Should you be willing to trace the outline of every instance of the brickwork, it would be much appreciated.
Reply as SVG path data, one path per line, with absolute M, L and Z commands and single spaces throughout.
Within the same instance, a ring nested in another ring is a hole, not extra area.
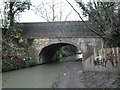
M 86 27 L 84 23 L 80 21 L 68 21 L 66 22 L 42 22 L 38 23 L 40 22 L 36 23 L 23 23 L 22 26 L 22 31 L 23 29 L 22 36 L 24 38 L 81 38 L 79 37 L 83 38 L 84 36 L 84 38 L 88 37 L 86 38 L 90 37 L 88 38 L 93 37 L 100 37 L 94 33 L 90 31 L 90 29 Z M 98 32 L 100 31 L 93 26 L 94 25 L 88 25 L 92 28 Z M 86 21 L 87 24 L 91 24 L 90 23 Z
M 94 52 L 94 48 L 98 48 L 101 47 L 101 38 L 97 35 L 88 29 L 83 22 L 79 21 L 68 21 L 66 22 L 49 22 L 31 23 L 23 23 L 22 28 L 23 32 L 22 33 L 22 37 L 25 38 L 34 38 L 34 41 L 30 51 L 30 56 L 34 58 L 34 59 L 38 61 L 38 63 L 42 62 L 42 60 L 40 60 L 40 55 L 39 55 L 41 51 L 45 49 L 46 47 L 50 47 L 45 50 L 47 50 L 52 53 L 46 53 L 48 54 L 55 53 L 55 51 L 52 51 L 52 49 L 56 50 L 59 49 L 61 46 L 62 45 L 70 44 L 75 46 L 80 50 L 81 50 L 84 56 L 84 59 L 88 58 Z M 90 25 L 90 27 L 99 32 L 93 25 Z M 87 21 L 86 22 L 87 24 L 91 24 Z M 50 46 L 52 45 L 56 46 L 54 47 Z M 64 43 L 64 44 L 60 44 L 60 43 Z M 55 49 L 56 47 L 57 49 Z M 54 45 L 55 44 L 57 45 Z M 51 49 L 51 52 L 50 50 Z
M 81 50 L 84 56 L 84 60 L 85 59 L 91 55 L 92 54 L 93 54 L 95 46 L 96 48 L 99 47 L 101 47 L 101 39 L 99 38 L 65 38 L 53 39 L 46 38 L 42 39 L 34 39 L 34 41 L 30 51 L 30 56 L 31 56 L 38 61 L 39 64 L 39 55 L 42 50 L 46 47 L 50 46 L 50 45 L 62 43 L 69 44 L 76 46 L 79 50 Z M 97 47 L 96 46 L 97 44 Z

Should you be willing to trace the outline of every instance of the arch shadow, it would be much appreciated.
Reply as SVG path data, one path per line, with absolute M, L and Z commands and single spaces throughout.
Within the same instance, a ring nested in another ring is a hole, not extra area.
M 58 50 L 60 50 L 61 47 L 69 45 L 77 48 L 77 50 L 79 50 L 78 47 L 72 44 L 66 43 L 54 43 L 56 44 L 52 44 L 47 46 L 43 48 L 39 54 L 39 62 L 40 64 L 54 62 L 58 60 L 52 58 L 54 57 L 54 56 Z

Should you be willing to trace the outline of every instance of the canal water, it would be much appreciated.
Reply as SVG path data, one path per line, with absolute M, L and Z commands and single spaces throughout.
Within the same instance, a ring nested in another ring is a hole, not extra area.
M 76 54 L 75 56 L 71 56 L 61 59 L 60 62 L 54 63 L 45 64 L 36 66 L 34 67 L 18 70 L 11 71 L 2 73 L 2 88 L 50 88 L 54 82 L 58 75 L 58 74 L 64 70 L 65 66 L 69 64 L 77 59 L 77 58 Z M 112 72 L 114 71 L 112 67 L 111 69 L 111 66 L 107 65 L 109 67 L 105 67 L 101 65 L 97 66 L 94 66 L 93 61 L 94 60 L 93 57 L 92 57 L 82 62 L 83 66 L 83 70 L 86 71 L 112 71 Z M 120 70 L 120 67 L 119 69 L 115 68 L 115 71 L 118 70 L 116 71 Z
M 40 65 L 33 67 L 25 69 L 11 71 L 3 73 L 2 74 L 2 88 L 49 88 L 53 85 L 52 84 L 55 80 L 58 74 L 64 69 L 65 65 L 69 64 L 72 61 L 75 61 L 76 57 L 77 56 L 71 56 L 66 58 L 65 58 L 60 61 L 59 63 L 55 63 L 47 64 Z M 69 60 L 70 62 L 68 62 Z

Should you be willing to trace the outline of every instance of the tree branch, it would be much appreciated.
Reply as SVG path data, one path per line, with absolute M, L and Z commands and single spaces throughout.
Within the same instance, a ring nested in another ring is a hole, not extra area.
M 67 15 L 65 18 L 65 21 L 67 21 L 67 19 L 70 15 L 72 13 L 72 9 Z
M 68 3 L 78 15 L 79 17 L 86 26 L 88 28 L 93 32 L 102 38 L 107 38 L 103 36 L 97 32 L 93 29 L 88 26 L 79 13 L 68 0 L 66 0 Z

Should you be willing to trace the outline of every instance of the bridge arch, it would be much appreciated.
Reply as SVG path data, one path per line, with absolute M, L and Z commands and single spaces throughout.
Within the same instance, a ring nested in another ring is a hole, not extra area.
M 55 55 L 58 50 L 60 50 L 60 48 L 64 46 L 69 46 L 67 45 L 75 47 L 76 49 L 81 51 L 81 49 L 80 49 L 75 45 L 68 43 L 53 43 L 55 44 L 51 44 L 45 47 L 40 51 L 39 56 L 39 63 L 46 63 L 50 62 L 57 61 L 56 58 L 54 58 Z
M 88 58 L 89 56 L 93 54 L 95 46 L 100 47 L 101 45 L 101 39 L 99 38 L 35 38 L 32 45 L 30 52 L 30 54 L 29 54 L 33 59 L 37 60 L 38 64 L 41 62 L 39 61 L 43 61 L 39 59 L 40 55 L 40 52 L 46 52 L 42 50 L 48 48 L 46 47 L 51 47 L 51 45 L 57 45 L 55 44 L 59 45 L 57 44 L 63 45 L 61 46 L 67 45 L 69 44 L 74 46 L 78 48 L 78 50 L 81 50 L 84 56 L 84 60 Z M 61 43 L 63 44 L 60 44 Z
M 70 21 L 66 22 L 46 22 L 30 23 L 23 23 L 22 27 L 21 28 L 23 32 L 21 33 L 22 37 L 26 39 L 27 38 L 32 38 L 34 39 L 33 43 L 29 52 L 30 52 L 29 55 L 34 59 L 38 61 L 39 64 L 39 55 L 43 48 L 44 48 L 52 44 L 59 43 L 68 43 L 74 45 L 83 51 L 84 59 L 85 60 L 92 55 L 95 51 L 101 49 L 99 48 L 103 46 L 102 40 L 98 35 L 90 31 L 89 28 L 87 28 L 83 22 L 73 21 L 68 22 Z M 99 32 L 99 30 L 92 25 L 90 25 L 90 27 Z M 90 24 L 90 22 L 86 21 L 86 23 Z

